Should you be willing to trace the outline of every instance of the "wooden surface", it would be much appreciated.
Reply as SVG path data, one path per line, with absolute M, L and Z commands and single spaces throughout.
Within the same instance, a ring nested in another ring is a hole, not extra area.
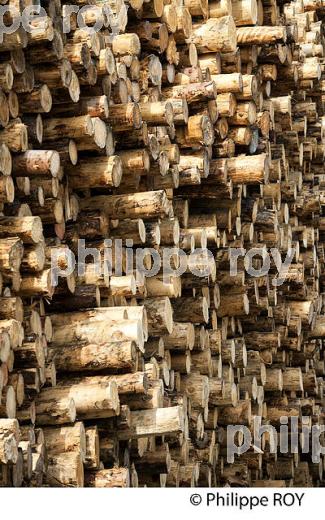
M 274 0 L 164 0 L 98 1 L 97 6 L 109 8 L 116 18 L 104 15 L 101 31 L 92 34 L 78 27 L 73 16 L 69 34 L 62 31 L 61 17 L 68 7 L 63 0 L 45 2 L 46 17 L 35 21 L 31 32 L 5 33 L 0 53 L 0 486 L 136 487 L 141 486 L 324 486 L 324 455 L 316 463 L 309 454 L 295 453 L 282 454 L 265 434 L 258 453 L 251 448 L 229 464 L 227 460 L 227 425 L 245 425 L 252 433 L 254 422 L 280 430 L 280 417 L 289 417 L 289 438 L 293 436 L 291 417 L 297 418 L 299 429 L 324 424 L 324 305 L 325 173 L 325 89 L 324 26 L 325 4 L 320 0 L 304 0 L 286 3 Z M 206 260 L 205 248 L 211 252 L 210 272 L 199 277 L 188 269 L 181 275 L 159 271 L 147 279 L 128 255 L 131 248 L 143 248 L 142 264 L 148 270 L 153 264 L 148 247 L 175 270 L 181 265 L 181 250 L 189 255 L 196 248 L 204 249 L 192 259 L 192 267 L 199 271 Z M 83 272 L 72 271 L 55 285 L 51 271 L 51 257 L 62 271 L 69 268 L 69 251 L 82 263 L 78 240 L 103 260 L 106 239 L 113 239 L 109 271 L 98 273 L 87 256 Z M 250 254 L 238 257 L 236 275 L 230 274 L 232 248 L 243 248 Z M 286 278 L 279 281 L 278 268 L 293 248 L 294 252 Z M 90 8 L 82 14 L 89 27 L 95 22 Z M 254 276 L 263 266 L 263 258 L 270 258 L 269 268 Z M 121 256 L 121 270 L 115 259 Z

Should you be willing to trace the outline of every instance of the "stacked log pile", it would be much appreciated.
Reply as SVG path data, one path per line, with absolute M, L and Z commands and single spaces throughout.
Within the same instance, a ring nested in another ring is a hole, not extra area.
M 322 486 L 325 480 L 323 454 L 316 461 L 302 432 L 324 424 L 325 240 L 324 186 L 325 116 L 324 3 L 320 0 L 298 0 L 286 3 L 274 0 L 110 0 L 75 4 L 83 13 L 70 15 L 68 28 L 61 21 L 68 11 L 66 0 L 40 2 L 46 14 L 35 18 L 27 33 L 21 26 L 0 41 L 0 283 L 0 486 L 134 487 L 139 486 Z M 265 433 L 258 451 L 253 446 L 230 462 L 227 457 L 227 427 L 233 425 L 273 427 L 278 431 L 287 416 L 290 441 L 298 434 L 299 451 L 287 453 Z M 153 267 L 153 252 L 170 267 L 146 278 L 138 263 L 138 251 L 144 270 Z M 183 251 L 192 261 L 180 277 L 177 272 L 183 261 Z M 102 28 L 95 32 L 81 26 L 79 17 L 90 28 L 99 20 Z M 105 260 L 105 271 L 96 270 L 97 262 Z M 232 272 L 235 249 L 237 273 Z M 7 23 L 16 15 L 8 11 Z M 282 264 L 290 257 L 287 272 Z M 19 2 L 21 12 L 29 3 Z M 74 257 L 80 269 L 70 265 Z

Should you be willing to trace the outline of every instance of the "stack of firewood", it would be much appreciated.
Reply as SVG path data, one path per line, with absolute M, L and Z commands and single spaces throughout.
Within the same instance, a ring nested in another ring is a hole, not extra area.
M 324 35 L 325 3 L 321 0 L 297 0 L 286 3 L 274 0 L 99 0 L 86 7 L 83 0 L 74 2 L 83 12 L 70 14 L 66 0 L 40 1 L 45 13 L 32 21 L 29 28 L 2 35 L 0 55 L 0 486 L 85 486 L 89 487 L 168 486 L 319 486 L 325 484 L 324 457 L 313 458 L 311 442 L 298 434 L 299 451 L 284 453 L 266 432 L 257 451 L 253 445 L 230 463 L 228 425 L 244 425 L 252 434 L 257 425 L 279 431 L 284 417 L 288 417 L 289 441 L 303 430 L 324 424 L 325 332 L 325 195 L 325 82 Z M 23 11 L 29 2 L 9 0 L 3 4 Z M 15 11 L 7 11 L 6 24 L 14 21 Z M 185 254 L 192 261 L 179 273 Z M 234 439 L 240 444 L 243 436 L 240 432 Z M 154 271 L 156 258 L 162 262 Z

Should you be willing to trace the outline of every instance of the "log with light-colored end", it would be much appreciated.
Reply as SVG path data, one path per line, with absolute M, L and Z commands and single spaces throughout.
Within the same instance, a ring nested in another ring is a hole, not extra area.
M 109 469 L 103 469 L 96 471 L 87 471 L 85 475 L 85 487 L 104 488 L 126 488 L 130 487 L 130 477 L 128 468 L 120 467 L 116 467 Z
M 70 452 L 75 452 L 81 455 L 82 460 L 84 461 L 86 452 L 86 444 L 85 429 L 82 422 L 77 422 L 72 426 L 65 426 L 49 428 L 49 427 L 42 428 L 44 434 L 46 446 L 49 455 Z
M 237 44 L 236 27 L 232 16 L 224 16 L 220 18 L 211 18 L 204 24 L 195 24 L 193 30 L 191 37 L 191 42 L 195 44 L 199 53 L 214 52 L 231 52 L 235 51 Z
M 50 349 L 51 354 L 55 362 L 56 367 L 58 371 L 67 371 L 76 372 L 84 370 L 91 371 L 99 371 L 105 369 L 124 369 L 132 370 L 135 365 L 136 355 L 136 345 L 130 341 L 116 341 L 118 342 L 106 343 L 77 345 L 55 347 Z
M 68 452 L 48 456 L 48 461 L 46 477 L 47 483 L 52 487 L 84 487 L 84 478 L 83 463 L 80 454 L 72 452 Z
M 184 433 L 184 417 L 183 408 L 180 406 L 172 406 L 172 407 L 135 411 L 131 412 L 131 426 L 117 431 L 119 440 L 124 440 L 155 435 L 178 435 Z

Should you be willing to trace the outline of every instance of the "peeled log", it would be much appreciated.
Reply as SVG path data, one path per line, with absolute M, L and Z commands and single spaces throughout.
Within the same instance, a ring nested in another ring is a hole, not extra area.
M 228 175 L 234 184 L 264 184 L 268 179 L 269 166 L 268 162 L 268 158 L 266 154 L 258 154 L 260 155 L 245 156 L 241 156 L 230 158 L 227 161 Z
M 232 0 L 232 13 L 236 26 L 255 25 L 257 21 L 258 13 L 257 0 Z
M 164 348 L 168 350 L 192 350 L 194 345 L 195 339 L 194 325 L 191 323 L 174 322 L 172 332 L 168 335 L 163 336 L 164 344 Z
M 194 298 L 190 297 L 182 297 L 173 301 L 173 305 L 174 317 L 175 321 L 183 322 L 200 323 L 207 323 L 209 319 L 208 306 L 207 301 L 205 297 L 198 297 Z
M 314 338 L 324 338 L 325 336 L 325 317 L 324 315 L 320 315 L 316 317 L 315 324 L 311 331 L 310 333 L 309 331 L 309 337 Z
M 184 420 L 183 409 L 180 405 L 167 408 L 161 408 L 131 412 L 131 426 L 122 430 L 118 430 L 118 436 L 120 440 L 144 437 L 151 435 L 168 435 L 182 433 L 184 430 Z
M 57 177 L 60 167 L 60 156 L 58 152 L 54 150 L 29 150 L 21 154 L 17 154 L 13 156 L 13 168 L 12 175 L 15 177 L 22 176 L 26 176 L 30 178 L 37 177 L 48 178 Z
M 191 36 L 190 41 L 195 44 L 199 53 L 220 52 L 226 53 L 227 52 L 234 52 L 237 46 L 236 27 L 232 16 L 225 16 L 220 18 L 211 18 L 204 24 L 198 24 L 194 25 L 193 32 Z
M 223 93 L 239 93 L 243 91 L 243 78 L 241 73 L 235 73 L 229 74 L 220 74 L 210 76 L 215 83 L 217 88 L 218 95 Z M 235 100 L 231 100 L 235 107 L 236 105 Z M 218 96 L 217 97 L 217 105 L 218 103 Z
M 69 178 L 69 184 L 72 189 L 82 189 L 106 187 L 118 187 L 122 178 L 122 166 L 121 159 L 117 156 L 113 156 L 107 157 L 93 157 L 90 159 L 83 159 L 78 162 L 78 168 L 76 169 L 73 165 L 65 167 Z
M 92 472 L 86 472 L 85 477 L 85 487 L 106 488 L 125 488 L 130 486 L 130 477 L 128 468 L 119 467 L 115 467 L 110 469 L 103 469 L 98 471 Z
M 284 42 L 285 44 L 287 38 L 286 33 L 286 27 L 282 26 L 259 26 L 255 27 L 241 27 L 237 28 L 237 39 L 238 45 L 257 45 L 274 44 L 278 42 Z
M 16 417 L 16 397 L 14 389 L 12 386 L 5 386 L 2 392 L 0 407 L 0 417 L 5 417 L 9 419 L 12 419 Z
M 171 333 L 173 328 L 172 308 L 170 301 L 168 297 L 163 297 L 159 298 L 145 298 L 144 305 L 147 312 L 148 324 L 149 333 L 153 335 L 159 335 L 162 333 Z
M 9 434 L 5 435 L 0 433 L 0 464 L 6 464 L 9 462 L 15 463 L 17 459 L 18 453 L 18 444 L 13 434 Z M 1 419 L 2 421 L 6 419 Z
M 143 350 L 144 336 L 141 321 L 136 319 L 128 319 L 104 320 L 103 321 L 77 322 L 71 323 L 69 328 L 64 325 L 60 327 L 54 325 L 53 336 L 52 342 L 54 346 L 73 344 L 78 341 L 88 344 L 96 343 L 101 344 L 108 342 L 134 341 L 142 351 Z
M 90 116 L 86 115 L 87 116 L 83 116 L 68 118 L 51 118 L 46 120 L 46 124 L 44 127 L 43 137 L 44 141 L 53 141 L 67 137 L 68 138 L 81 138 L 87 135 L 92 136 L 94 131 L 93 126 L 92 120 Z
M 6 464 L 10 462 L 16 463 L 18 452 L 18 444 L 20 436 L 19 428 L 19 424 L 17 419 L 13 419 L 7 418 L 8 419 L 0 418 L 0 461 L 2 464 Z
M 76 372 L 84 370 L 91 371 L 98 371 L 106 369 L 117 370 L 131 370 L 135 367 L 136 355 L 136 344 L 131 341 L 118 341 L 98 344 L 87 344 L 83 345 L 79 343 L 74 345 L 63 345 L 51 348 L 50 352 L 55 362 L 55 366 L 58 371 L 63 372 L 67 371 Z
M 82 380 L 77 384 L 69 384 L 68 381 L 65 381 L 66 386 L 58 386 L 51 388 L 42 389 L 39 399 L 46 399 L 60 402 L 62 400 L 66 401 L 71 400 L 75 403 L 77 419 L 85 419 L 108 418 L 119 414 L 119 401 L 116 382 L 104 382 L 96 385 L 92 384 L 91 385 L 83 384 Z
M 39 394 L 36 400 L 36 423 L 39 425 L 56 425 L 60 424 L 73 423 L 76 418 L 76 409 L 74 400 L 70 397 L 66 395 L 59 395 L 57 392 L 54 396 L 51 388 L 43 389 L 41 394 Z
M 16 217 L 10 217 L 0 216 L 0 238 L 5 238 L 8 236 L 17 236 L 21 239 L 23 243 L 33 244 L 34 243 L 38 243 L 42 238 L 42 222 L 40 218 L 36 216 Z
M 147 375 L 145 372 L 135 372 L 133 373 L 120 374 L 112 375 L 92 375 L 91 377 L 77 376 L 73 377 L 70 374 L 68 377 L 61 379 L 58 385 L 64 386 L 66 380 L 70 383 L 77 384 L 82 383 L 86 385 L 116 382 L 118 393 L 122 395 L 127 394 L 146 394 L 148 389 L 149 383 Z
M 43 432 L 46 440 L 46 446 L 49 454 L 51 455 L 69 452 L 74 452 L 79 454 L 84 461 L 86 450 L 86 442 L 84 426 L 82 422 L 77 422 L 72 426 L 63 426 L 59 428 L 43 428 Z
M 114 195 L 94 196 L 89 199 L 84 199 L 79 202 L 82 210 L 93 210 L 100 209 L 109 217 L 121 219 L 131 218 L 132 219 L 159 216 L 163 217 L 170 214 L 171 209 L 170 204 L 164 191 L 160 190 L 123 195 Z
M 84 478 L 83 463 L 80 454 L 72 452 L 63 453 L 49 456 L 46 477 L 48 484 L 54 487 L 84 487 Z

